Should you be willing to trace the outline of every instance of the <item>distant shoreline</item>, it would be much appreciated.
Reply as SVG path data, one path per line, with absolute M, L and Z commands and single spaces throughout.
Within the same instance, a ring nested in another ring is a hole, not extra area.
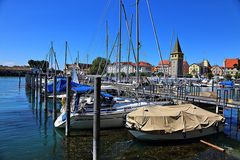
M 26 74 L 31 72 L 31 68 L 28 66 L 15 66 L 11 67 L 7 66 L 1 66 L 0 64 L 0 76 L 3 77 L 17 77 L 21 76 L 22 77 L 26 75 Z

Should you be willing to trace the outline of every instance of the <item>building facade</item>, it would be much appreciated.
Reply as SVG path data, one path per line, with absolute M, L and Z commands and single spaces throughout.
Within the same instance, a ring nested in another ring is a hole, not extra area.
M 170 56 L 171 62 L 171 76 L 176 78 L 177 77 L 182 77 L 183 75 L 183 62 L 184 54 L 182 52 L 179 42 L 178 38 L 177 38 L 174 48 L 174 49 Z
M 168 60 L 164 60 L 160 62 L 156 68 L 157 68 L 157 72 L 162 73 L 165 75 L 169 76 L 170 74 L 171 76 L 171 62 Z
M 236 74 L 237 72 L 238 74 L 238 68 L 240 64 L 239 60 L 240 61 L 238 58 L 234 58 L 236 59 L 225 59 L 224 62 L 224 74 L 230 74 L 231 76 L 235 76 Z
M 135 73 L 135 64 L 131 62 L 121 62 L 121 66 L 120 64 L 121 69 L 120 71 L 125 73 L 126 74 Z M 110 74 L 114 74 L 118 73 L 118 67 L 119 67 L 118 63 L 113 63 L 107 66 L 107 73 Z
M 214 76 L 222 76 L 224 72 L 222 68 L 223 67 L 217 66 L 219 65 L 214 65 L 213 67 L 212 65 L 211 71 Z
M 83 74 L 89 74 L 90 69 L 91 65 L 92 64 L 77 63 L 73 63 L 75 64 L 66 64 L 66 74 L 71 75 L 72 70 L 74 69 L 78 72 L 76 73 Z
M 189 68 L 189 74 L 190 74 L 195 77 L 197 77 L 201 75 L 202 73 L 202 66 L 198 64 L 194 63 L 190 65 Z
M 144 73 L 151 73 L 152 69 L 152 65 L 150 63 L 141 61 L 139 63 L 139 72 Z

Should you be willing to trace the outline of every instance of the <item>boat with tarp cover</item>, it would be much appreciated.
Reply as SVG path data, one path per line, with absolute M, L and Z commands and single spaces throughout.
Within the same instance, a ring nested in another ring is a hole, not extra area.
M 223 131 L 224 121 L 225 120 L 223 116 L 208 111 L 198 107 L 192 104 L 183 104 L 181 105 L 163 106 L 143 107 L 137 109 L 137 110 L 133 111 L 126 116 L 126 126 L 131 134 L 135 137 L 140 140 L 151 141 L 178 140 L 189 139 L 201 137 L 221 132 Z

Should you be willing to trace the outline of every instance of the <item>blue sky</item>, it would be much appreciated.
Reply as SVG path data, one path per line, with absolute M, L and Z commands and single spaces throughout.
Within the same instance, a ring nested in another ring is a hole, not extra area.
M 54 46 L 60 66 L 63 68 L 64 60 L 64 45 L 66 40 L 69 42 L 70 54 L 68 57 L 68 63 L 73 62 L 77 55 L 78 50 L 80 53 L 80 62 L 86 62 L 86 55 L 89 54 L 89 63 L 97 56 L 105 56 L 106 51 L 105 42 L 105 23 L 108 19 L 109 27 L 109 51 L 112 45 L 118 30 L 118 21 L 119 13 L 118 0 L 17 0 L 0 0 L 0 65 L 22 65 L 27 64 L 28 59 L 45 59 L 46 55 L 49 51 L 51 41 L 53 41 Z M 189 63 L 199 62 L 204 59 L 208 59 L 211 64 L 217 64 L 222 65 L 224 58 L 233 58 L 240 57 L 240 0 L 153 0 L 149 0 L 152 10 L 162 52 L 164 59 L 168 59 L 170 51 L 170 43 L 174 32 L 174 44 L 176 36 L 179 36 L 180 43 L 186 59 Z M 145 0 L 140 0 L 140 40 L 141 44 L 140 55 L 140 60 L 147 61 L 155 65 L 160 61 L 158 54 Z M 123 18 L 122 53 L 122 59 L 126 61 L 128 39 L 125 22 Z M 132 14 L 135 14 L 135 0 L 123 0 L 126 8 L 129 21 Z M 133 22 L 133 39 L 135 42 L 135 22 Z M 116 58 L 116 51 L 111 58 L 113 62 Z

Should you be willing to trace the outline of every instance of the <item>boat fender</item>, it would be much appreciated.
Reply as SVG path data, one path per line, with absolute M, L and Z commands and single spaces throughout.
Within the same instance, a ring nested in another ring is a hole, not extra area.
M 216 122 L 215 127 L 217 131 L 218 133 L 219 131 L 219 124 L 220 123 Z
M 182 132 L 184 139 L 186 138 L 186 132 Z

